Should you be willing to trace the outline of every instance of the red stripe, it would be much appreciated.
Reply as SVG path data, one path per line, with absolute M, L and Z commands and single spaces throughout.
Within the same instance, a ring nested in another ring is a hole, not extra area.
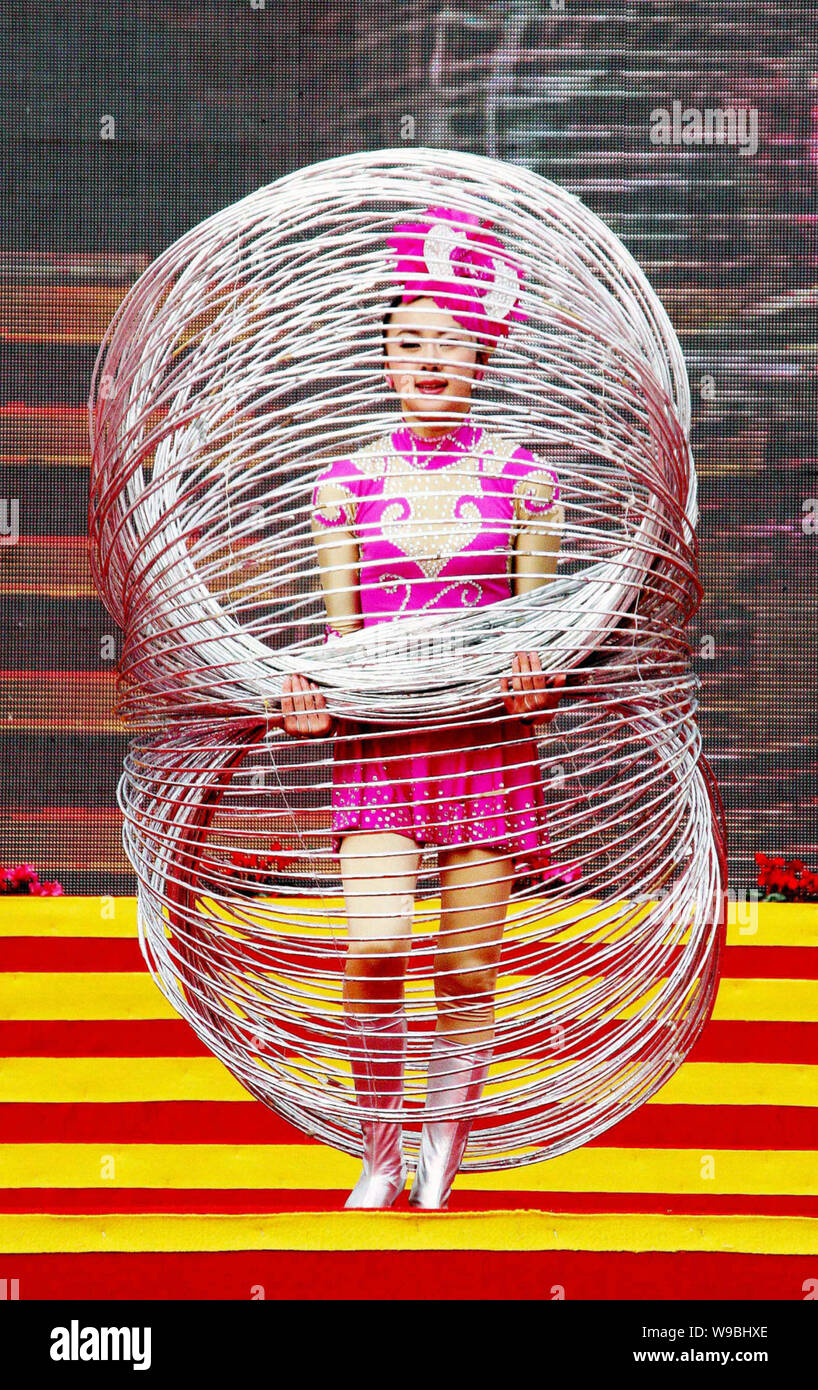
M 19 972 L 136 972 L 145 973 L 147 969 L 137 940 L 128 938 L 77 938 L 20 936 L 0 938 L 0 971 Z
M 317 1190 L 297 1189 L 91 1189 L 34 1188 L 0 1190 L 0 1213 L 97 1214 L 169 1213 L 202 1215 L 292 1212 L 332 1212 L 342 1210 L 348 1189 Z M 616 1193 L 526 1192 L 524 1182 L 513 1192 L 477 1192 L 454 1189 L 449 1210 L 456 1213 L 527 1209 L 563 1213 L 632 1213 L 696 1215 L 735 1214 L 818 1217 L 818 1197 L 763 1194 L 690 1195 L 667 1193 Z M 412 1212 L 406 1191 L 392 1210 Z
M 560 1297 L 573 1300 L 724 1300 L 802 1300 L 815 1278 L 815 1256 L 682 1252 L 636 1254 L 619 1252 L 481 1252 L 421 1251 L 310 1252 L 266 1251 L 211 1253 L 166 1252 L 143 1254 L 16 1255 L 7 1262 L 9 1275 L 20 1279 L 20 1299 L 251 1300 L 254 1289 L 263 1288 L 266 1300 L 334 1300 L 433 1299 L 550 1300 Z
M 158 1144 L 215 1143 L 248 1144 L 309 1144 L 319 1142 L 304 1135 L 259 1102 L 248 1099 L 248 1103 L 210 1102 L 0 1103 L 0 1139 L 5 1143 L 147 1143 Z
M 719 1062 L 814 1065 L 818 1063 L 818 1023 L 763 1020 L 759 1021 L 710 1020 L 687 1059 L 693 1062 Z
M 43 938 L 22 935 L 0 938 L 0 971 L 68 972 L 147 971 L 136 938 L 88 937 L 65 937 Z M 725 948 L 721 978 L 818 979 L 818 949 L 811 947 L 785 947 L 742 946 Z M 281 945 L 276 945 L 275 957 L 277 968 L 284 969 L 289 965 L 302 969 L 311 962 L 306 956 L 289 952 Z M 523 959 L 515 963 L 513 942 L 502 967 L 513 974 L 517 965 L 535 976 L 552 967 L 542 963 L 532 970 L 531 962 Z M 585 958 L 590 966 L 602 947 L 585 947 Z M 318 969 L 327 967 L 326 958 L 316 955 L 312 962 Z M 418 967 L 422 962 L 423 951 L 417 953 Z
M 4 1143 L 311 1144 L 319 1142 L 302 1134 L 259 1102 L 190 1102 L 102 1103 L 0 1103 L 0 1138 Z M 818 1150 L 818 1107 L 662 1105 L 643 1107 L 588 1142 L 590 1147 L 667 1148 L 702 1149 Z M 524 1169 L 520 1169 L 519 1182 L 524 1182 Z
M 0 1056 L 97 1057 L 179 1057 L 213 1056 L 183 1019 L 165 1020 L 17 1020 L 0 1022 Z
M 0 1021 L 0 1056 L 29 1057 L 190 1057 L 211 1055 L 186 1022 L 180 1019 L 162 1020 L 20 1020 Z M 709 1021 L 687 1060 L 698 1062 L 745 1062 L 813 1065 L 818 1063 L 818 1023 L 762 1021 Z
M 720 971 L 720 978 L 818 979 L 818 949 L 810 946 L 727 946 L 724 951 Z

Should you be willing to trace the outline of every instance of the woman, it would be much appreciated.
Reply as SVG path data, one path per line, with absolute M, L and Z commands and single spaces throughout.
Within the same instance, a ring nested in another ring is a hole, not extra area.
M 430 1062 L 419 1161 L 409 1200 L 416 1208 L 445 1208 L 467 1143 L 471 1119 L 435 1120 L 438 1107 L 474 1107 L 482 1092 L 492 1054 L 495 986 L 505 915 L 515 874 L 547 865 L 548 855 L 536 745 L 519 721 L 553 717 L 563 677 L 547 686 L 536 651 L 516 653 L 498 692 L 506 717 L 394 733 L 338 721 L 333 774 L 333 829 L 340 860 L 350 939 L 344 978 L 344 1007 L 358 1104 L 384 1112 L 384 1120 L 363 1124 L 365 1164 L 346 1207 L 389 1207 L 407 1179 L 399 1124 L 387 1118 L 402 1102 L 406 1028 L 403 991 L 422 845 L 436 844 L 441 887 L 441 922 L 434 974 L 438 1018 Z M 403 421 L 399 429 L 325 470 L 315 484 L 312 523 L 329 623 L 325 641 L 406 615 L 483 605 L 547 584 L 556 569 L 562 519 L 557 478 L 525 449 L 474 424 L 469 414 L 473 389 L 499 339 L 517 319 L 520 273 L 476 216 L 434 207 L 423 222 L 398 226 L 392 239 L 401 287 L 383 326 L 386 382 L 399 398 Z M 282 707 L 287 734 L 326 736 L 334 726 L 319 688 L 298 674 L 284 681 Z

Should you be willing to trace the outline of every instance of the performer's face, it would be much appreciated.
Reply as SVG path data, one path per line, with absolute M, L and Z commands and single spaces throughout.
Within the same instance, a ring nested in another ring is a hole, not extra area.
M 400 399 L 404 416 L 411 421 L 448 430 L 468 412 L 474 383 L 482 373 L 482 361 L 475 341 L 453 316 L 438 307 L 433 298 L 423 297 L 398 306 L 392 313 L 386 332 L 386 379 Z

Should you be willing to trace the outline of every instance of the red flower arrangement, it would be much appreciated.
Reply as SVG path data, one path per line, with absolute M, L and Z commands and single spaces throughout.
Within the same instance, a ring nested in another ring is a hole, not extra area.
M 42 896 L 58 896 L 63 894 L 63 886 L 55 880 L 47 880 L 41 881 L 35 868 L 30 864 L 22 864 L 11 868 L 0 868 L 0 894 Z
M 814 902 L 818 901 L 818 873 L 810 871 L 800 859 L 788 860 L 780 856 L 769 857 L 761 853 L 757 853 L 754 858 L 758 868 L 757 883 L 758 889 L 763 890 L 764 896 L 762 900 L 771 901 Z

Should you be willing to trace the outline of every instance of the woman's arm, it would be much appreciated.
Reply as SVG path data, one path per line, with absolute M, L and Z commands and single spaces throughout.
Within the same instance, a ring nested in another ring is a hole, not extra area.
M 512 593 L 516 595 L 531 592 L 551 580 L 556 572 L 561 544 L 561 535 L 564 522 L 563 508 L 558 500 L 559 486 L 549 470 L 543 469 L 533 473 L 516 486 L 514 497 L 514 510 L 516 533 L 512 559 Z
M 341 482 L 333 480 L 321 483 L 315 488 L 311 523 L 328 621 L 327 635 L 343 636 L 362 627 L 359 584 L 360 557 L 358 542 L 353 529 L 355 500 L 349 488 Z
M 564 518 L 556 477 L 545 467 L 532 470 L 516 485 L 514 492 L 515 541 L 512 553 L 511 574 L 512 593 L 516 596 L 534 591 L 552 580 L 557 569 Z M 512 677 L 500 679 L 504 705 L 508 713 L 527 721 L 553 717 L 565 680 L 564 674 L 556 675 L 548 685 L 537 651 L 515 653 L 512 663 Z
M 336 480 L 323 480 L 316 486 L 313 496 L 311 522 L 327 616 L 325 640 L 343 637 L 361 626 L 359 594 L 359 549 L 353 528 L 355 499 L 349 487 Z M 282 690 L 283 729 L 289 735 L 325 736 L 332 728 L 333 718 L 327 710 L 324 696 L 319 687 L 296 673 L 283 679 Z

